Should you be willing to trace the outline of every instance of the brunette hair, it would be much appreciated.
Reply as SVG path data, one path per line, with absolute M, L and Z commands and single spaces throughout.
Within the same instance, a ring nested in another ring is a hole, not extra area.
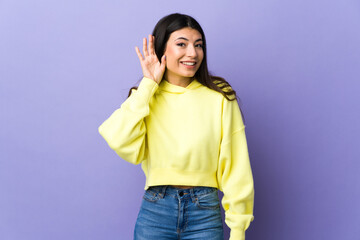
M 207 58 L 206 41 L 204 32 L 199 23 L 192 17 L 188 15 L 178 13 L 174 13 L 161 18 L 158 22 L 154 28 L 152 34 L 155 38 L 154 44 L 155 52 L 160 62 L 161 58 L 165 52 L 166 44 L 172 32 L 179 30 L 183 28 L 189 27 L 196 30 L 201 34 L 203 43 L 202 46 L 204 55 L 201 64 L 194 77 L 198 82 L 207 87 L 221 93 L 227 100 L 232 101 L 236 99 L 240 101 L 239 97 L 236 95 L 236 91 L 232 89 L 230 85 L 224 78 L 217 76 L 210 75 L 207 64 Z M 128 97 L 131 95 L 132 89 L 137 89 L 137 87 L 133 87 L 129 90 Z M 244 117 L 240 107 L 241 113 L 244 119 Z

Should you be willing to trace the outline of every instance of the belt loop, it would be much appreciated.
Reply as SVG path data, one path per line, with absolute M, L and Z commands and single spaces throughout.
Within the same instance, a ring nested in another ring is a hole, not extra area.
M 196 202 L 197 199 L 194 192 L 194 188 L 192 188 L 190 189 L 190 193 L 192 201 L 192 202 Z
M 164 198 L 166 191 L 167 185 L 166 185 L 162 187 L 161 190 L 160 197 L 163 198 Z

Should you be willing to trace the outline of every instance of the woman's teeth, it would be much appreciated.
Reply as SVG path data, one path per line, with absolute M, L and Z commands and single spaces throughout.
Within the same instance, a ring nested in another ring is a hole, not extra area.
M 192 62 L 181 62 L 185 65 L 187 65 L 192 66 L 196 64 L 194 62 L 190 63 Z

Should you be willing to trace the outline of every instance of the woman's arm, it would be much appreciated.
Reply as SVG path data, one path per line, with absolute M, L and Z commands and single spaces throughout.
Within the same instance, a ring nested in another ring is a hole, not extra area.
M 155 53 L 154 46 L 154 36 L 149 35 L 149 50 L 147 44 L 147 39 L 143 38 L 143 52 L 144 56 L 143 57 L 137 46 L 135 49 L 141 65 L 144 77 L 141 81 L 137 90 L 133 89 L 131 94 L 119 109 L 115 110 L 109 118 L 99 126 L 98 130 L 108 144 L 120 157 L 129 162 L 135 164 L 141 163 L 146 153 L 146 126 L 144 120 L 145 117 L 149 115 L 149 102 L 156 91 L 164 73 L 165 69 L 165 56 L 163 56 L 160 63 Z
M 236 100 L 234 101 L 229 101 L 224 98 L 223 113 L 223 136 L 221 144 L 217 177 L 218 178 L 219 188 L 224 194 L 222 201 L 222 205 L 225 211 L 225 222 L 231 230 L 230 235 L 230 240 L 245 240 L 245 230 L 249 227 L 250 223 L 254 218 L 253 214 L 254 196 L 254 188 L 252 172 L 250 164 L 244 125 L 242 119 L 239 107 Z
M 146 147 L 145 141 L 146 129 L 144 118 L 149 115 L 149 101 L 156 91 L 159 85 L 154 80 L 144 77 L 141 81 L 137 90 L 132 90 L 132 93 L 126 101 L 122 104 L 120 108 L 114 111 L 111 116 L 100 125 L 98 129 L 99 132 L 106 141 L 110 147 L 112 149 L 123 159 L 133 164 L 140 164 L 145 155 Z

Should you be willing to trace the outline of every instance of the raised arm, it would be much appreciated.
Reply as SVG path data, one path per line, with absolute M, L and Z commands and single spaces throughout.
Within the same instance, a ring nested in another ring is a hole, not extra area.
M 147 146 L 146 145 L 146 126 L 144 120 L 145 117 L 149 115 L 149 102 L 156 91 L 161 80 L 165 69 L 165 57 L 163 56 L 161 64 L 158 60 L 155 54 L 154 45 L 154 37 L 149 34 L 149 51 L 147 48 L 147 41 L 144 37 L 143 46 L 143 50 L 144 56 L 142 56 L 138 48 L 135 49 L 139 58 L 144 77 L 141 81 L 137 90 L 132 90 L 131 94 L 124 102 L 119 109 L 115 110 L 108 119 L 105 120 L 98 128 L 99 133 L 106 141 L 110 147 L 112 149 L 123 159 L 133 164 L 137 164 L 141 163 L 146 155 Z

